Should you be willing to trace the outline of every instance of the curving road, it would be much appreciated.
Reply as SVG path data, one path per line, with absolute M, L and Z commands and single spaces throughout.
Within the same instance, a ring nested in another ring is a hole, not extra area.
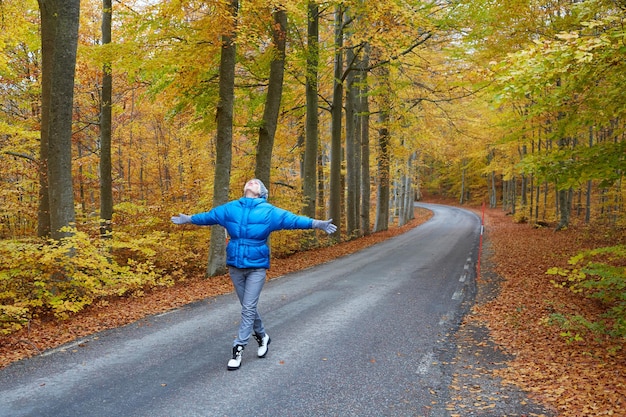
M 445 364 L 457 353 L 450 337 L 473 300 L 480 225 L 479 217 L 462 209 L 420 203 L 435 213 L 430 221 L 402 235 L 352 255 L 268 282 L 261 297 L 260 310 L 272 340 L 267 358 L 257 359 L 255 345 L 245 351 L 241 370 L 230 372 L 226 370 L 232 340 L 236 333 L 239 307 L 234 294 L 213 298 L 93 336 L 0 370 L 0 417 L 115 416 L 136 417 L 217 416 L 248 417 L 273 416 L 446 416 L 450 376 Z

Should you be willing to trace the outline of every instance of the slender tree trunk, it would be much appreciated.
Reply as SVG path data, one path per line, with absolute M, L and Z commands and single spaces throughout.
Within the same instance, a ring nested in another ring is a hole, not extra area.
M 403 186 L 403 193 L 402 210 L 400 214 L 399 227 L 407 223 L 414 218 L 413 208 L 414 194 L 412 185 L 413 173 L 413 167 L 416 156 L 415 152 L 413 152 L 408 159 L 406 168 L 407 172 L 402 178 Z
M 541 184 L 539 180 L 539 178 L 537 181 L 535 193 L 535 222 L 539 222 L 539 212 L 541 192 Z M 541 139 L 541 131 L 540 129 L 538 133 L 537 148 L 538 155 L 541 151 L 542 140 Z
M 555 230 L 561 230 L 566 229 L 569 225 L 571 213 L 571 204 L 572 188 L 566 189 L 558 190 L 558 200 L 560 220 Z
M 40 0 L 40 7 L 45 8 L 51 5 L 56 12 L 53 17 L 56 32 L 54 38 L 54 48 L 50 92 L 50 115 L 48 135 L 48 186 L 50 202 L 50 225 L 52 238 L 59 239 L 72 234 L 64 228 L 75 224 L 74 197 L 72 179 L 72 131 L 74 83 L 78 37 L 80 4 L 79 0 L 52 1 Z
M 534 178 L 533 174 L 530 174 L 529 181 L 529 191 L 530 193 L 528 211 L 528 218 L 531 223 L 532 221 L 533 215 L 534 195 Z
M 401 209 L 400 204 L 402 200 L 402 192 L 403 194 L 402 185 L 402 177 L 398 178 L 399 179 L 394 179 L 391 187 L 390 212 L 389 220 L 389 224 L 393 224 L 395 218 L 398 217 Z
M 495 171 L 492 171 L 490 175 L 489 201 L 489 207 L 492 208 L 496 208 L 497 206 L 497 196 L 496 175 Z
M 37 235 L 40 237 L 49 237 L 51 232 L 48 182 L 49 136 L 50 114 L 51 86 L 51 81 L 54 51 L 54 39 L 56 31 L 56 2 L 39 0 L 39 4 L 41 20 L 42 61 L 41 82 L 42 95 L 41 98 L 41 124 L 38 174 L 39 180 L 38 223 Z
M 361 137 L 362 133 L 362 129 L 361 124 L 363 120 L 356 112 L 359 112 L 360 102 L 360 89 L 357 84 L 354 87 L 355 105 L 355 129 L 356 127 L 353 149 L 354 154 L 352 158 L 353 164 L 352 166 L 354 186 L 354 210 L 355 222 L 354 231 L 358 236 L 362 236 L 363 232 L 360 226 L 361 224 L 360 218 L 361 214 L 361 190 L 362 182 L 361 177 L 362 173 L 361 168 L 361 156 L 362 152 L 361 145 L 362 141 Z M 356 79 L 360 81 L 360 72 Z
M 78 206 L 80 206 L 82 216 L 86 215 L 85 187 L 85 180 L 84 168 L 82 164 L 78 166 L 78 175 L 73 180 L 78 183 Z M 78 142 L 76 147 L 77 149 L 77 155 L 79 162 L 83 157 L 83 149 L 84 145 L 80 142 Z
M 376 217 L 375 221 L 374 232 L 384 231 L 388 229 L 388 222 L 390 210 L 390 186 L 389 145 L 389 132 L 387 127 L 381 127 L 379 130 L 379 155 L 378 160 L 377 205 Z M 381 113 L 380 118 L 380 122 L 384 125 L 388 123 L 388 113 Z
M 342 194 L 341 183 L 342 141 L 342 133 L 343 87 L 342 79 L 343 71 L 343 6 L 337 4 L 335 14 L 335 59 L 334 82 L 331 119 L 331 155 L 330 178 L 330 216 L 334 221 L 337 226 L 337 230 L 332 236 L 338 240 L 341 238 L 341 226 L 342 222 L 341 209 L 341 198 Z
M 389 99 L 388 95 L 389 89 L 389 69 L 385 66 L 381 66 L 381 82 L 383 86 L 382 91 L 381 104 L 379 112 L 379 122 L 380 126 L 379 130 L 377 167 L 378 171 L 377 176 L 377 207 L 374 232 L 388 230 L 389 223 L 390 203 L 390 146 L 389 125 L 390 121 L 389 110 Z
M 585 221 L 587 224 L 590 222 L 591 210 L 591 201 L 592 185 L 592 181 L 588 179 L 587 185 L 586 198 Z M 593 147 L 593 126 L 589 126 L 589 147 Z
M 558 210 L 560 219 L 558 224 L 555 230 L 561 230 L 565 229 L 569 226 L 571 211 L 571 189 L 561 189 L 559 186 L 558 181 L 555 185 L 557 190 L 557 198 Z M 564 149 L 570 143 L 569 139 L 561 138 L 558 142 L 558 146 L 560 150 Z
M 112 119 L 112 81 L 111 64 L 107 62 L 103 67 L 103 79 L 100 124 L 100 161 L 99 165 L 100 171 L 100 235 L 107 236 L 112 230 L 113 199 L 112 186 L 112 162 L 111 153 Z M 103 0 L 102 27 L 102 44 L 106 45 L 111 43 L 112 7 L 112 0 Z
M 406 171 L 400 173 L 402 169 L 398 165 L 393 171 L 399 174 L 397 176 L 394 180 L 393 194 L 392 205 L 392 215 L 390 219 L 390 224 L 392 224 L 392 220 L 397 217 L 397 225 L 399 226 L 403 223 L 402 215 L 405 209 L 404 202 L 405 204 L 405 196 L 406 192 L 405 185 Z M 399 164 L 402 162 L 398 161 L 396 162 Z M 405 169 L 407 167 L 402 167 Z
M 270 67 L 269 81 L 263 117 L 263 123 L 259 130 L 259 140 L 257 148 L 255 176 L 270 187 L 271 164 L 275 134 L 279 115 L 282 94 L 284 74 L 287 17 L 285 9 L 278 9 L 273 12 L 274 21 L 272 27 L 272 32 L 274 51 L 274 57 L 271 62 Z
M 517 180 L 515 176 L 513 176 L 510 183 L 510 190 L 511 194 L 510 198 L 511 204 L 511 212 L 512 214 L 516 214 L 517 187 Z
M 464 160 L 462 164 L 461 177 L 461 188 L 460 195 L 459 204 L 463 205 L 465 202 L 465 189 L 466 171 L 465 162 Z
M 216 154 L 216 160 L 214 185 L 213 208 L 229 201 L 230 175 L 232 159 L 232 140 L 234 97 L 234 87 L 236 56 L 235 36 L 236 32 L 236 23 L 239 5 L 238 0 L 231 0 L 228 4 L 233 22 L 231 31 L 222 36 L 221 58 L 219 72 L 219 100 L 216 117 L 217 121 Z M 207 276 L 212 276 L 226 273 L 226 248 L 225 229 L 220 226 L 212 226 L 207 271 Z
M 416 188 L 413 186 L 414 180 L 417 176 L 417 168 L 416 163 L 417 157 L 417 153 L 413 152 L 410 157 L 409 162 L 409 174 L 407 178 L 408 199 L 407 204 L 407 209 L 406 218 L 407 222 L 415 218 L 414 207 L 414 203 L 416 199 Z
M 325 185 L 326 183 L 324 173 L 324 164 L 325 156 L 323 150 L 320 149 L 318 153 L 318 164 L 319 168 L 317 172 L 317 205 L 316 212 L 318 213 L 317 218 L 328 217 L 326 216 L 325 193 L 326 195 Z
M 527 190 L 528 185 L 528 181 L 526 175 L 522 173 L 521 184 L 521 207 L 523 211 L 527 207 L 528 203 Z M 526 157 L 527 153 L 527 145 L 523 145 L 522 147 L 521 158 L 522 160 Z
M 546 182 L 544 182 L 543 199 L 543 203 L 542 220 L 545 221 L 547 212 L 547 205 L 549 189 L 549 184 L 546 180 Z
M 360 140 L 361 153 L 360 156 L 361 169 L 360 182 L 360 194 L 361 198 L 360 211 L 360 226 L 361 234 L 370 234 L 370 200 L 371 196 L 370 179 L 370 170 L 369 159 L 370 155 L 369 148 L 369 119 L 368 74 L 365 70 L 369 64 L 369 46 L 364 47 L 364 54 L 360 64 L 361 68 L 360 73 L 359 117 L 360 121 L 359 125 L 361 129 Z
M 495 171 L 492 171 L 490 177 L 489 200 L 489 204 L 490 208 L 497 208 L 497 194 L 496 179 L 496 175 Z M 493 160 L 494 156 L 494 152 L 492 149 L 488 154 L 487 158 L 488 160 L 488 165 Z
M 303 180 L 303 185 L 304 205 L 302 213 L 306 216 L 316 218 L 317 171 L 318 149 L 319 144 L 318 119 L 318 74 L 319 52 L 319 8 L 316 2 L 309 0 L 308 7 L 308 29 L 306 95 L 306 139 L 304 159 Z
M 502 186 L 501 184 L 502 192 L 501 190 L 502 195 L 501 199 L 502 205 L 502 210 L 505 211 L 508 209 L 508 204 L 507 199 L 508 191 L 507 186 L 508 188 L 508 181 L 502 179 Z
M 359 212 L 357 199 L 359 186 L 358 179 L 359 175 L 360 163 L 356 158 L 357 140 L 357 133 L 356 106 L 357 94 L 355 80 L 355 71 L 350 68 L 346 77 L 345 100 L 346 165 L 346 217 L 347 233 L 350 238 L 358 235 L 359 223 Z M 346 52 L 346 59 L 348 67 L 353 65 L 356 58 L 353 49 L 349 48 Z M 350 15 L 346 13 L 346 21 Z
M 363 131 L 362 125 L 363 119 L 359 114 L 361 105 L 360 88 L 362 74 L 359 70 L 355 78 L 355 83 L 352 88 L 355 102 L 355 135 L 353 147 L 352 168 L 354 185 L 354 197 L 355 205 L 354 209 L 355 223 L 355 233 L 359 236 L 363 236 L 363 231 L 361 228 L 361 193 L 362 181 L 361 177 L 362 173 L 362 166 L 361 162 L 362 154 L 362 147 L 361 149 L 362 140 L 361 136 Z

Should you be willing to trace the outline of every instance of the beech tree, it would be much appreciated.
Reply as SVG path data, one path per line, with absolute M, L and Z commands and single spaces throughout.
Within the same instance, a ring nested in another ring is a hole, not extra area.
M 357 120 L 358 120 L 357 129 L 360 130 L 359 136 L 360 140 L 357 146 L 361 147 L 360 156 L 360 167 L 354 167 L 361 170 L 359 187 L 361 199 L 360 210 L 360 220 L 359 224 L 361 233 L 365 235 L 370 233 L 370 197 L 371 199 L 370 184 L 371 179 L 370 168 L 370 139 L 369 131 L 370 117 L 368 75 L 367 69 L 369 64 L 369 45 L 367 42 L 363 48 L 363 55 L 359 62 L 359 78 L 356 84 L 358 86 L 357 99 L 358 103 L 357 107 L 358 111 Z
M 287 18 L 286 11 L 279 6 L 273 11 L 272 40 L 274 50 L 270 65 L 270 71 L 265 106 L 263 114 L 262 124 L 259 130 L 259 139 L 257 150 L 255 176 L 265 183 L 267 187 L 271 187 L 270 180 L 274 140 L 279 114 L 282 95 L 284 73 L 287 26 Z
M 213 207 L 226 203 L 229 198 L 232 151 L 233 119 L 235 70 L 236 58 L 236 45 L 235 40 L 237 27 L 236 22 L 238 14 L 239 4 L 238 0 L 231 0 L 228 4 L 228 12 L 232 21 L 227 30 L 222 36 L 221 55 L 219 73 L 219 100 L 216 112 L 217 125 L 216 148 L 216 160 L 214 186 Z M 226 272 L 226 250 L 225 228 L 216 225 L 211 228 L 211 234 L 207 272 L 208 276 L 218 275 Z
M 334 34 L 334 68 L 333 89 L 331 111 L 331 149 L 329 215 L 334 221 L 337 226 L 337 230 L 333 235 L 337 240 L 341 240 L 341 227 L 343 218 L 341 209 L 342 195 L 342 188 L 341 169 L 343 157 L 342 146 L 342 127 L 343 105 L 343 47 L 344 7 L 341 3 L 335 6 Z
M 389 225 L 390 193 L 390 185 L 391 181 L 390 174 L 390 160 L 391 156 L 389 122 L 390 124 L 390 89 L 389 70 L 386 66 L 382 66 L 378 69 L 381 86 L 381 93 L 379 97 L 378 134 L 377 159 L 377 208 L 374 228 L 373 232 L 387 230 Z
M 110 62 L 106 62 L 103 67 L 102 74 L 102 88 L 100 124 L 100 159 L 99 163 L 100 173 L 100 217 L 101 223 L 100 232 L 103 236 L 112 231 L 113 202 L 112 179 L 111 144 L 112 114 L 112 79 L 111 66 Z M 112 6 L 112 0 L 103 0 L 102 9 L 102 44 L 106 45 L 111 43 Z
M 359 89 L 357 85 L 358 69 L 357 54 L 361 48 L 347 47 L 345 54 L 346 64 L 345 85 L 345 141 L 346 191 L 345 196 L 347 237 L 354 237 L 360 234 L 359 226 L 360 198 L 360 177 L 362 173 L 360 167 L 361 152 L 360 139 L 361 131 L 358 127 L 358 99 Z M 351 10 L 347 9 L 344 18 L 345 24 L 347 27 L 352 19 Z M 346 43 L 350 44 L 351 31 L 347 30 L 345 35 Z
M 39 185 L 38 226 L 37 233 L 39 237 L 50 237 L 51 228 L 48 167 L 51 96 L 52 72 L 53 65 L 56 30 L 56 26 L 54 2 L 42 2 L 38 0 L 40 13 L 41 25 L 41 104 L 41 118 L 40 141 L 38 173 L 39 171 Z
M 318 125 L 319 121 L 318 112 L 318 76 L 319 54 L 319 7 L 314 0 L 309 0 L 307 4 L 307 40 L 305 94 L 306 98 L 305 135 L 305 146 L 303 166 L 303 193 L 304 207 L 301 213 L 312 218 L 316 217 L 317 184 L 318 180 L 317 172 L 319 137 Z
M 43 111 L 49 112 L 49 123 L 47 131 L 48 145 L 47 161 L 50 225 L 52 238 L 59 239 L 70 234 L 65 228 L 72 225 L 75 221 L 74 198 L 72 180 L 72 125 L 75 69 L 78 38 L 80 0 L 59 1 L 55 0 L 39 0 L 42 19 L 42 40 L 49 41 L 48 35 L 52 37 L 50 44 L 53 48 L 50 67 L 43 69 L 50 71 L 50 86 L 42 92 L 49 95 L 49 108 Z

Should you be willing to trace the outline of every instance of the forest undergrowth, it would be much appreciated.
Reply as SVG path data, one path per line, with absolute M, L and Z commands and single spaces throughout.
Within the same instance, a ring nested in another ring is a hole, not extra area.
M 566 266 L 569 258 L 584 249 L 626 243 L 626 238 L 617 231 L 575 226 L 556 233 L 553 228 L 535 228 L 531 225 L 514 223 L 513 218 L 500 209 L 486 209 L 485 214 L 485 237 L 493 248 L 492 263 L 496 273 L 503 278 L 497 296 L 491 301 L 474 307 L 464 322 L 479 322 L 489 328 L 491 337 L 497 346 L 514 358 L 504 367 L 493 372 L 505 384 L 514 384 L 530 394 L 534 399 L 557 411 L 559 416 L 577 416 L 626 415 L 626 354 L 623 347 L 624 340 L 590 334 L 571 336 L 566 330 L 547 319 L 555 314 L 577 313 L 589 318 L 599 317 L 603 311 L 600 304 L 553 284 L 546 270 L 556 266 Z M 51 318 L 34 321 L 21 331 L 0 338 L 0 368 L 17 361 L 106 329 L 118 327 L 151 315 L 182 306 L 189 303 L 233 291 L 227 274 L 207 279 L 201 276 L 191 277 L 169 288 L 156 289 L 141 296 L 112 298 L 98 303 L 63 321 Z M 393 237 L 428 220 L 432 214 L 427 210 L 416 209 L 416 218 L 406 225 L 336 245 L 294 254 L 284 259 L 273 259 L 268 275 L 269 279 L 335 259 Z M 477 214 L 481 215 L 480 208 L 472 208 Z

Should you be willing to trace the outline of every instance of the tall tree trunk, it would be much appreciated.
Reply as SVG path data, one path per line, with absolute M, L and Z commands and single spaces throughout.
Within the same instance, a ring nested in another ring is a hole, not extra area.
M 306 104 L 306 140 L 304 157 L 303 178 L 303 187 L 304 205 L 302 213 L 306 216 L 316 218 L 317 167 L 319 139 L 318 124 L 318 75 L 319 53 L 319 7 L 315 1 L 309 0 L 308 7 L 307 48 Z
M 337 226 L 337 230 L 332 236 L 338 240 L 341 238 L 341 226 L 342 222 L 341 209 L 341 198 L 342 194 L 341 183 L 342 141 L 343 85 L 342 81 L 343 71 L 343 6 L 337 4 L 335 14 L 335 52 L 334 83 L 332 104 L 331 123 L 331 155 L 330 178 L 330 216 L 334 221 Z
M 496 208 L 497 206 L 497 196 L 496 179 L 496 175 L 495 171 L 492 171 L 491 173 L 490 204 L 490 208 Z
M 588 180 L 587 184 L 586 199 L 585 219 L 585 223 L 589 224 L 590 220 L 591 212 L 591 202 L 592 184 L 592 180 Z M 592 148 L 594 141 L 593 126 L 589 126 L 589 147 Z
M 100 124 L 100 159 L 99 163 L 100 173 L 100 235 L 107 236 L 112 230 L 113 199 L 112 186 L 112 162 L 111 153 L 112 119 L 112 81 L 111 64 L 107 61 L 103 67 L 103 77 L 101 107 Z M 102 45 L 110 44 L 112 40 L 111 32 L 112 18 L 112 0 L 103 0 L 102 25 Z
M 401 185 L 402 193 L 401 210 L 399 214 L 399 221 L 398 225 L 402 226 L 409 222 L 413 217 L 413 206 L 414 196 L 412 184 L 413 174 L 413 166 L 416 153 L 414 151 L 408 158 L 406 169 L 406 174 L 403 174 L 401 179 L 402 187 Z
M 462 205 L 465 203 L 465 196 L 466 192 L 465 188 L 466 178 L 466 173 L 467 169 L 466 168 L 466 161 L 464 160 L 462 161 L 461 174 L 461 188 L 460 193 L 459 204 Z
M 78 204 L 82 216 L 86 216 L 86 209 L 87 211 L 85 196 L 85 180 L 84 167 L 81 163 L 78 167 L 78 174 L 74 180 L 78 183 Z M 80 142 L 78 142 L 76 147 L 78 160 L 82 160 L 83 156 L 83 149 L 84 145 Z
M 417 176 L 413 173 L 416 171 L 415 163 L 417 156 L 416 152 L 414 152 L 409 156 L 408 169 L 409 173 L 406 179 L 406 190 L 407 190 L 405 207 L 406 211 L 404 217 L 406 223 L 415 218 L 414 213 L 415 190 L 413 186 L 413 179 Z
M 566 229 L 569 225 L 571 213 L 572 188 L 568 189 L 558 189 L 558 207 L 560 218 L 560 220 L 555 230 L 562 230 Z
M 353 48 L 348 48 L 346 51 L 347 74 L 346 78 L 345 99 L 345 137 L 346 143 L 345 147 L 346 161 L 346 217 L 347 233 L 350 238 L 358 235 L 359 223 L 359 207 L 358 197 L 360 161 L 357 160 L 357 126 L 356 113 L 357 87 L 355 83 L 355 72 L 353 68 L 356 58 Z M 346 12 L 344 20 L 349 20 L 350 16 Z
M 80 4 L 80 0 L 68 0 L 62 1 L 40 0 L 40 9 L 55 10 L 52 20 L 56 29 L 54 39 L 54 47 L 50 91 L 50 105 L 48 139 L 48 187 L 50 203 L 50 225 L 52 238 L 58 239 L 72 234 L 68 231 L 62 229 L 74 224 L 75 220 L 74 200 L 72 178 L 72 128 L 74 83 L 78 37 Z
M 490 177 L 489 201 L 489 208 L 493 208 L 497 207 L 497 196 L 496 179 L 496 175 L 495 171 L 492 171 Z M 487 156 L 488 166 L 494 158 L 494 151 L 490 150 Z
M 222 35 L 221 58 L 219 72 L 219 102 L 217 108 L 216 167 L 215 165 L 213 207 L 216 207 L 227 202 L 229 197 L 230 175 L 232 159 L 232 138 L 234 98 L 234 87 L 236 56 L 235 36 L 236 32 L 236 23 L 239 4 L 238 0 L 229 0 L 229 10 L 233 21 L 231 32 Z M 226 272 L 226 248 L 225 229 L 220 226 L 212 226 L 207 271 L 208 276 L 220 275 Z
M 41 20 L 42 61 L 41 82 L 42 95 L 41 98 L 41 117 L 40 150 L 38 171 L 39 181 L 38 224 L 37 236 L 41 237 L 49 237 L 51 232 L 48 182 L 49 136 L 50 114 L 51 86 L 54 49 L 55 44 L 54 39 L 56 31 L 56 2 L 39 0 L 39 4 Z
M 535 222 L 539 222 L 539 213 L 541 197 L 541 183 L 538 178 L 537 181 L 535 193 L 536 193 L 535 198 L 535 212 L 534 216 L 535 218 Z M 538 131 L 537 149 L 537 153 L 538 155 L 541 151 L 542 140 L 541 139 L 541 130 Z
M 561 230 L 566 229 L 569 225 L 570 218 L 571 212 L 571 196 L 572 192 L 571 188 L 567 189 L 559 187 L 558 180 L 556 184 L 557 192 L 557 201 L 559 216 L 560 218 L 556 230 Z M 570 140 L 566 138 L 562 138 L 558 140 L 558 147 L 560 151 L 564 149 L 570 144 Z
M 388 94 L 389 74 L 389 70 L 385 65 L 379 68 L 381 72 L 382 94 L 380 99 L 379 120 L 380 127 L 379 129 L 377 167 L 377 208 L 375 221 L 374 232 L 388 230 L 389 223 L 390 203 L 390 148 L 389 125 L 390 120 L 389 111 L 389 99 Z
M 511 212 L 514 216 L 516 214 L 517 186 L 517 177 L 513 176 L 510 182 L 510 192 Z
M 363 235 L 360 218 L 361 214 L 361 193 L 362 179 L 361 181 L 362 169 L 361 161 L 362 155 L 362 150 L 361 146 L 362 140 L 361 136 L 363 132 L 362 126 L 363 118 L 359 117 L 359 112 L 361 105 L 360 88 L 362 73 L 358 71 L 355 77 L 355 81 L 351 87 L 355 110 L 354 118 L 355 122 L 355 130 L 353 148 L 353 154 L 349 161 L 353 162 L 351 167 L 354 198 L 354 207 L 353 212 L 355 225 L 353 234 L 359 236 Z
M 318 164 L 319 168 L 317 171 L 317 209 L 316 207 L 317 218 L 326 217 L 325 194 L 326 194 L 325 185 L 326 184 L 323 166 L 324 166 L 325 156 L 323 150 L 320 149 L 318 153 Z
M 287 16 L 285 9 L 276 9 L 273 13 L 274 23 L 272 26 L 272 32 L 274 51 L 274 55 L 270 65 L 269 83 L 263 117 L 263 123 L 259 130 L 259 140 L 257 148 L 255 176 L 270 187 L 271 163 L 275 133 L 277 125 L 281 101 L 283 85 L 285 56 Z
M 366 45 L 363 49 L 364 53 L 360 63 L 360 87 L 359 110 L 360 125 L 361 131 L 360 138 L 361 154 L 360 158 L 361 164 L 360 187 L 361 202 L 360 209 L 360 229 L 362 234 L 370 234 L 370 199 L 371 195 L 370 180 L 370 170 L 369 159 L 370 155 L 369 148 L 369 120 L 368 73 L 365 69 L 369 66 L 369 46 Z
M 527 206 L 528 204 L 527 190 L 528 186 L 528 180 L 525 174 L 523 173 L 522 172 L 521 185 L 521 207 L 523 211 Z M 527 145 L 524 144 L 522 147 L 521 154 L 521 160 L 523 160 L 527 155 Z

